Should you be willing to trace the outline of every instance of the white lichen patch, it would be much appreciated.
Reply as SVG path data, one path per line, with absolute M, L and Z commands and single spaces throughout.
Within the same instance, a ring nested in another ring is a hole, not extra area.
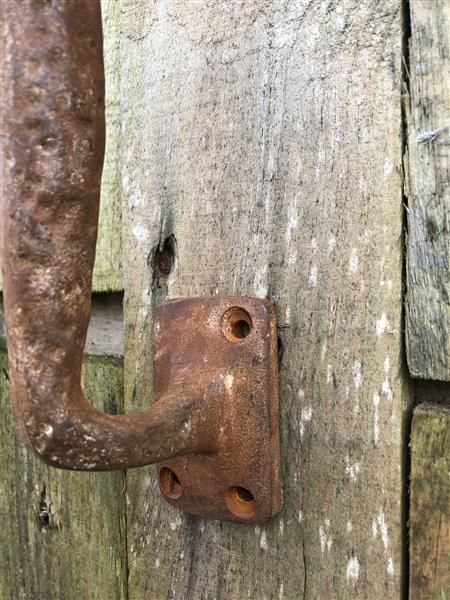
M 378 321 L 377 320 L 376 327 L 376 334 L 379 338 L 382 334 L 384 334 L 389 324 L 388 319 L 386 313 L 383 313 Z
M 393 169 L 393 164 L 390 160 L 388 156 L 386 156 L 384 161 L 383 168 L 385 175 L 389 175 L 392 173 Z
M 285 319 L 287 324 L 291 323 L 290 322 L 291 316 L 291 310 L 289 306 L 287 306 L 285 312 Z
M 141 205 L 142 201 L 142 195 L 141 191 L 137 182 L 135 181 L 130 185 L 128 185 L 128 177 L 124 176 L 123 181 L 125 183 L 124 188 L 126 194 L 128 191 L 128 196 L 127 201 L 129 208 L 132 209 L 136 208 Z
M 326 534 L 322 525 L 319 528 L 319 538 L 320 546 L 322 554 L 324 553 L 326 545 L 326 538 L 327 540 Z
M 387 572 L 388 576 L 394 576 L 394 566 L 392 557 L 389 557 L 387 565 Z
M 257 270 L 255 274 L 254 285 L 255 294 L 257 297 L 264 298 L 267 296 L 268 289 L 267 274 L 267 267 L 264 266 L 261 270 Z
M 389 546 L 389 541 L 388 528 L 386 523 L 384 511 L 380 507 L 380 511 L 377 519 L 378 529 L 380 533 L 383 545 L 386 551 Z
M 358 269 L 359 260 L 356 248 L 352 248 L 349 260 L 349 271 L 352 273 L 356 273 Z
M 286 232 L 286 240 L 289 242 L 292 236 L 292 232 L 296 230 L 298 223 L 298 219 L 296 215 L 290 215 L 289 219 L 288 220 Z
M 374 539 L 376 538 L 378 534 L 377 521 L 374 519 L 372 522 L 372 536 Z
M 346 572 L 346 577 L 347 583 L 351 583 L 355 585 L 359 578 L 360 564 L 358 558 L 355 556 L 353 556 L 348 560 Z
M 330 527 L 330 520 L 325 518 L 324 525 L 319 526 L 319 541 L 322 555 L 327 548 L 328 553 L 331 549 L 333 541 L 331 535 L 328 531 Z
M 360 361 L 356 360 L 355 360 L 352 365 L 353 379 L 353 384 L 355 389 L 359 389 L 361 387 L 362 381 L 362 376 L 361 371 L 362 365 Z
M 357 477 L 360 471 L 360 466 L 359 462 L 357 462 L 351 463 L 349 455 L 346 455 L 345 460 L 346 464 L 345 465 L 345 473 L 347 476 L 350 482 L 354 483 L 357 479 Z
M 393 394 L 389 379 L 386 377 L 382 384 L 382 392 L 387 398 L 391 403 L 393 400 Z
M 181 516 L 178 516 L 175 521 L 170 522 L 170 528 L 173 532 L 174 531 L 179 527 L 181 526 L 183 521 Z
M 139 225 L 135 225 L 132 229 L 132 233 L 136 240 L 141 244 L 146 243 L 149 237 L 149 233 L 148 229 L 145 228 L 138 224 Z
M 333 382 L 333 368 L 331 364 L 328 364 L 327 367 L 327 373 L 326 380 L 327 384 L 332 384 Z
M 266 551 L 268 550 L 267 534 L 265 529 L 263 529 L 261 533 L 260 542 L 260 546 L 261 550 Z
M 311 421 L 312 417 L 312 407 L 310 406 L 308 407 L 302 408 L 301 412 L 300 429 L 300 436 L 302 440 L 304 434 L 305 428 L 305 424 Z
M 317 266 L 313 265 L 312 267 L 311 265 L 308 283 L 310 287 L 315 287 L 317 283 Z

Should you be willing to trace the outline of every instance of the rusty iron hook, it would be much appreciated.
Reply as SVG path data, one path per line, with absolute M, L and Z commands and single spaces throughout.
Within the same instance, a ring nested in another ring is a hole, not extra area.
M 216 447 L 211 423 L 206 424 L 190 390 L 173 391 L 143 414 L 109 415 L 95 409 L 84 397 L 80 382 L 82 358 L 90 312 L 92 271 L 94 262 L 105 135 L 103 58 L 100 2 L 96 0 L 58 1 L 26 0 L 5 3 L 3 7 L 7 21 L 4 62 L 11 83 L 4 104 L 6 144 L 3 166 L 2 242 L 4 297 L 13 406 L 24 437 L 43 460 L 57 467 L 81 470 L 106 470 L 145 465 L 176 454 L 210 450 Z M 188 421 L 191 428 L 181 428 Z

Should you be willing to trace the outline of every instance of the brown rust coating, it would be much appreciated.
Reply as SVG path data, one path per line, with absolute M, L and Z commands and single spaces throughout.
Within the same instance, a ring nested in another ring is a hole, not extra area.
M 164 461 L 159 466 L 161 491 L 170 503 L 186 511 L 208 518 L 249 522 L 263 521 L 278 511 L 280 502 L 278 391 L 276 318 L 273 306 L 265 300 L 250 298 L 217 298 L 172 300 L 158 307 L 155 314 L 155 353 L 154 362 L 156 399 L 164 397 L 172 387 L 183 382 L 204 392 L 203 403 L 215 397 L 216 405 L 205 409 L 217 434 L 214 452 L 189 454 Z M 174 473 L 176 485 L 174 494 L 166 473 Z
M 279 462 L 276 334 L 274 308 L 264 300 L 233 298 L 174 300 L 155 309 L 155 404 L 144 413 L 112 416 L 93 408 L 81 391 L 81 365 L 91 307 L 91 282 L 95 251 L 105 130 L 103 97 L 104 93 L 100 4 L 93 0 L 28 0 L 5 3 L 3 10 L 8 23 L 5 64 L 11 85 L 5 99 L 5 161 L 3 166 L 2 243 L 5 312 L 13 406 L 24 437 L 43 460 L 57 467 L 80 470 L 107 470 L 135 467 L 169 459 L 181 478 L 181 493 L 174 503 L 188 511 L 208 517 L 249 521 L 266 519 L 279 508 Z M 239 496 L 253 494 L 250 502 Z
M 161 402 L 142 415 L 111 416 L 97 410 L 84 398 L 80 383 L 82 356 L 90 313 L 91 281 L 97 231 L 101 173 L 104 149 L 104 84 L 100 3 L 94 0 L 60 1 L 25 0 L 4 3 L 3 10 L 8 26 L 4 63 L 11 83 L 4 104 L 5 155 L 3 169 L 2 244 L 5 310 L 13 404 L 23 435 L 43 460 L 55 466 L 80 470 L 107 470 L 144 465 L 179 452 L 207 450 L 212 446 L 213 438 L 196 403 L 195 391 L 174 390 Z M 181 426 L 187 419 L 191 424 L 190 433 L 180 433 Z

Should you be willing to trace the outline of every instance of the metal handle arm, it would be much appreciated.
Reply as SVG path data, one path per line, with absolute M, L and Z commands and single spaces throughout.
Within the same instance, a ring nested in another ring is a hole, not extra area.
M 179 386 L 144 413 L 114 416 L 98 411 L 84 398 L 80 383 L 83 352 L 90 315 L 92 273 L 95 253 L 105 132 L 104 111 L 104 83 L 100 2 L 96 0 L 60 1 L 24 0 L 3 3 L 6 26 L 4 62 L 9 87 L 4 99 L 5 158 L 3 162 L 2 243 L 4 299 L 13 405 L 23 435 L 43 460 L 57 467 L 81 470 L 106 470 L 141 466 L 180 454 L 210 450 L 214 448 L 213 429 L 204 416 L 204 400 L 201 408 L 194 391 Z

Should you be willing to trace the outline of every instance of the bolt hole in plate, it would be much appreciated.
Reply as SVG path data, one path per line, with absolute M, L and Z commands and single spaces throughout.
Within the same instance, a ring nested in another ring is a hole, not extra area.
M 163 467 L 159 473 L 159 480 L 161 489 L 164 495 L 170 498 L 175 499 L 180 498 L 182 491 L 182 487 L 178 478 L 176 474 L 171 469 L 167 467 Z
M 222 330 L 228 340 L 233 342 L 237 342 L 248 336 L 250 334 L 252 327 L 252 320 L 248 312 L 241 308 L 237 307 L 233 307 L 226 311 L 222 318 Z
M 256 508 L 256 502 L 254 496 L 248 489 L 238 486 L 234 486 L 227 491 L 226 496 L 226 504 L 231 513 L 232 513 L 238 517 L 245 518 L 251 517 L 254 513 Z
M 278 390 L 277 380 L 278 370 L 276 323 L 273 306 L 267 300 L 231 297 L 219 298 L 172 299 L 156 308 L 154 322 L 154 371 L 155 401 L 181 383 L 185 389 L 194 389 L 195 402 L 204 403 L 204 416 L 208 431 L 218 432 L 212 448 L 205 448 L 204 452 L 192 453 L 165 460 L 159 464 L 159 481 L 161 491 L 168 502 L 182 510 L 207 518 L 247 522 L 262 522 L 278 511 L 280 503 Z

